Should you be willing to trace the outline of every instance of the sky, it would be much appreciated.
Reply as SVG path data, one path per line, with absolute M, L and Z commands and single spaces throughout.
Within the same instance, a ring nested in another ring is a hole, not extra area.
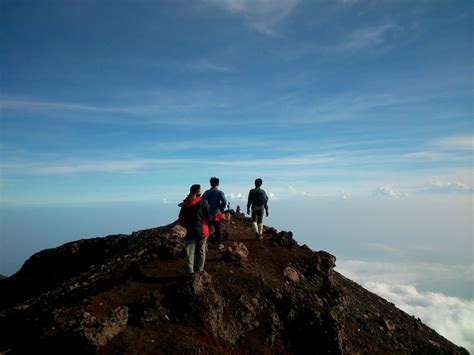
M 316 249 L 325 249 L 338 256 L 340 270 L 369 289 L 428 319 L 431 308 L 418 309 L 420 298 L 427 308 L 440 301 L 446 311 L 442 321 L 429 318 L 438 328 L 456 332 L 448 336 L 474 351 L 473 323 L 448 317 L 459 304 L 472 315 L 473 245 L 473 98 L 472 1 L 455 0 L 438 1 L 290 0 L 102 1 L 76 0 L 64 1 L 0 0 L 0 234 L 0 273 L 12 273 L 32 252 L 83 237 L 127 232 L 153 226 L 153 212 L 157 223 L 166 224 L 193 183 L 208 184 L 209 177 L 217 175 L 232 205 L 243 204 L 255 178 L 260 176 L 271 199 L 269 224 L 294 231 L 298 239 Z

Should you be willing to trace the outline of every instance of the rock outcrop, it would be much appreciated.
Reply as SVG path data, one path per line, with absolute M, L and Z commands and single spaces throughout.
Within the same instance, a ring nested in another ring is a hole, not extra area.
M 15 275 L 0 281 L 0 353 L 97 353 L 101 354 L 140 353 L 307 353 L 308 349 L 314 354 L 392 353 L 467 354 L 466 350 L 456 346 L 416 319 L 334 271 L 336 257 L 324 251 L 315 252 L 295 241 L 291 232 L 280 232 L 265 226 L 264 240 L 256 240 L 250 221 L 242 214 L 234 213 L 230 219 L 222 222 L 223 232 L 228 237 L 223 252 L 215 246 L 209 247 L 206 271 L 194 274 L 191 278 L 183 275 L 185 230 L 175 224 L 136 232 L 131 234 L 81 240 L 43 251 L 32 256 Z

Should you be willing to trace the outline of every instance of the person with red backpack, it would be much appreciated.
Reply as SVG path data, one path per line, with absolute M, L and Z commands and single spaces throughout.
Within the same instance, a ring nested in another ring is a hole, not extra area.
M 185 243 L 186 259 L 186 274 L 191 275 L 196 271 L 203 271 L 205 265 L 207 245 L 207 238 L 209 235 L 209 206 L 208 202 L 200 197 L 202 191 L 200 185 L 195 184 L 190 187 L 190 193 L 179 206 L 181 206 L 179 217 L 179 224 L 186 228 L 186 239 Z
M 250 190 L 249 192 L 247 204 L 247 214 L 250 214 L 250 208 L 251 210 L 252 222 L 255 230 L 257 239 L 263 239 L 263 214 L 265 209 L 266 217 L 270 216 L 269 215 L 268 208 L 268 197 L 265 191 L 261 187 L 262 183 L 262 179 L 259 178 L 255 180 L 255 188 Z

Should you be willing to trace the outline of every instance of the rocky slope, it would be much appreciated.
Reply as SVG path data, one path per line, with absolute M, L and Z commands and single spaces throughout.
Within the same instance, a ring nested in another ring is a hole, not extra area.
M 324 251 L 315 252 L 296 243 L 290 232 L 278 232 L 272 228 L 265 228 L 265 240 L 256 240 L 249 221 L 244 215 L 234 214 L 230 220 L 223 222 L 223 233 L 227 236 L 225 252 L 210 245 L 205 272 L 196 274 L 190 279 L 183 276 L 184 265 L 183 248 L 184 230 L 175 224 L 124 235 L 118 235 L 76 241 L 34 254 L 15 275 L 0 281 L 0 353 L 16 354 L 38 352 L 118 354 L 195 353 L 283 353 L 346 354 L 366 353 L 467 354 L 466 350 L 451 343 L 417 319 L 334 271 L 335 257 Z

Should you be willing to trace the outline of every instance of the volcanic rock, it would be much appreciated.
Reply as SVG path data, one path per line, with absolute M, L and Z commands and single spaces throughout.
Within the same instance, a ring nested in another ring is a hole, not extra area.
M 223 260 L 228 261 L 234 261 L 239 262 L 247 260 L 248 256 L 249 256 L 249 252 L 247 248 L 244 243 L 240 243 L 234 242 L 232 244 L 227 247 L 223 254 Z

